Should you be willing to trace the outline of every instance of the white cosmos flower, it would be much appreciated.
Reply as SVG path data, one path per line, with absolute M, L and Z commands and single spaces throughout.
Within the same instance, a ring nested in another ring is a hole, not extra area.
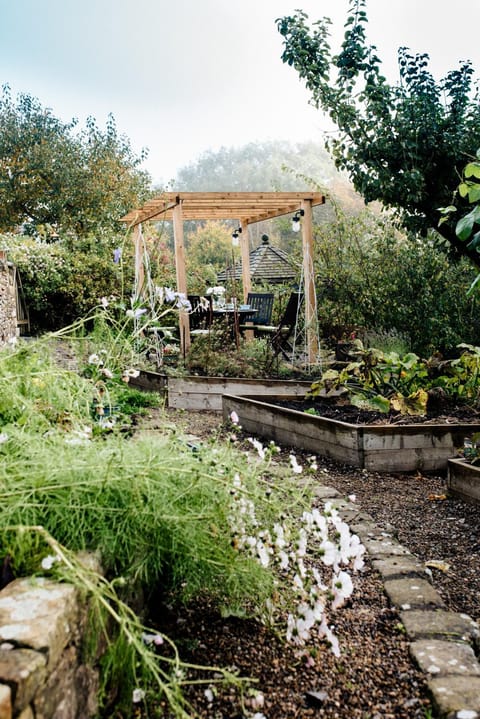
M 350 576 L 347 572 L 341 571 L 332 578 L 332 591 L 334 595 L 334 598 L 332 602 L 332 609 L 336 609 L 342 606 L 347 598 L 350 597 L 353 591 L 353 583 Z
M 101 365 L 104 363 L 103 362 L 98 354 L 94 353 L 92 353 L 88 358 L 88 364 L 97 365 Z
M 239 488 L 242 486 L 240 475 L 237 473 L 236 472 L 233 479 L 233 483 L 234 487 Z
M 142 702 L 145 697 L 145 691 L 139 688 L 137 688 L 133 690 L 132 697 L 132 701 L 134 704 Z
M 165 286 L 164 291 L 164 298 L 166 303 L 173 303 L 176 298 L 176 293 L 170 288 Z
M 304 557 L 306 554 L 308 539 L 307 532 L 302 528 L 299 532 L 299 538 L 297 544 L 297 548 L 296 552 L 298 557 Z
M 157 646 L 163 645 L 164 641 L 162 634 L 156 634 L 142 633 L 141 637 L 143 642 L 147 645 L 154 644 Z
M 253 696 L 250 702 L 252 709 L 258 709 L 263 707 L 265 702 L 265 698 L 262 692 L 259 692 Z M 257 715 L 257 719 L 258 719 L 258 713 Z
M 61 561 L 59 556 L 57 555 L 48 555 L 42 559 L 41 565 L 42 569 L 46 570 L 50 570 L 53 566 L 56 563 Z
M 140 371 L 132 368 L 127 368 L 129 369 L 124 370 L 122 375 L 122 379 L 123 381 L 128 383 L 131 378 L 136 378 L 140 375 Z
M 349 527 L 346 523 L 342 522 L 337 526 L 337 530 L 340 535 L 339 542 L 339 562 L 347 565 L 351 557 L 351 544 L 352 536 Z
M 291 454 L 290 457 L 290 461 L 291 467 L 294 473 L 298 474 L 302 472 L 302 467 L 298 463 L 297 459 L 295 455 Z
M 320 548 L 322 561 L 326 566 L 331 566 L 336 562 L 337 554 L 336 548 L 334 544 L 329 540 L 325 540 L 320 544 Z
M 256 450 L 259 456 L 262 460 L 265 459 L 265 450 L 261 442 L 255 438 L 248 438 L 248 440 Z
M 3 433 L 0 433 L 0 444 L 2 444 L 8 441 L 9 437 L 9 435 L 5 433 L 1 432 Z
M 191 312 L 192 310 L 192 306 L 190 300 L 183 295 L 183 293 L 178 293 L 177 301 L 176 304 L 176 308 L 177 308 L 186 312 Z
M 311 571 L 316 583 L 316 587 L 322 592 L 327 590 L 327 586 L 324 584 L 323 579 L 320 573 L 316 567 L 311 567 Z
M 276 536 L 275 544 L 278 549 L 283 549 L 286 544 L 284 533 L 284 529 L 281 524 L 275 523 L 273 529 L 274 533 Z
M 259 539 L 256 544 L 256 548 L 257 552 L 260 562 L 263 567 L 267 567 L 269 564 L 269 554 L 267 549 L 264 543 Z
M 314 605 L 312 612 L 316 622 L 320 622 L 322 620 L 324 612 L 325 607 L 323 602 L 319 600 L 317 600 Z
M 101 373 L 104 376 L 108 379 L 112 379 L 113 377 L 113 372 L 107 368 L 102 368 Z
M 286 638 L 288 642 L 291 642 L 293 638 L 295 627 L 296 629 L 296 620 L 293 614 L 289 614 L 287 620 L 287 625 Z
M 294 578 L 293 579 L 293 584 L 295 588 L 300 590 L 303 591 L 304 589 L 304 585 L 302 580 L 298 574 L 295 574 Z
M 148 310 L 144 308 L 139 308 L 134 310 L 130 309 L 126 310 L 126 316 L 131 319 L 136 319 L 141 316 L 145 314 Z
M 323 636 L 330 643 L 333 654 L 337 657 L 341 656 L 340 655 L 339 644 L 338 640 L 328 626 L 324 617 L 321 623 L 319 629 L 320 636 Z
M 364 561 L 363 556 L 366 550 L 364 545 L 362 544 L 358 535 L 354 534 L 351 538 L 350 550 L 351 552 L 351 558 L 353 558 L 353 571 L 358 571 L 362 569 L 364 565 Z

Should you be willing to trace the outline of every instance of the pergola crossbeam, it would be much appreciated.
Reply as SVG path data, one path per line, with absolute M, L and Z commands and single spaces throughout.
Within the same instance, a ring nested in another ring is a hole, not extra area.
M 130 212 L 121 219 L 130 226 L 134 226 L 143 222 L 157 219 L 173 220 L 173 209 L 178 203 L 182 204 L 184 220 L 228 219 L 251 223 L 288 214 L 300 208 L 302 201 L 310 200 L 313 205 L 323 204 L 325 198 L 320 193 L 284 192 L 267 192 L 263 193 L 253 192 L 236 192 L 222 193 L 208 192 L 204 193 L 174 192 L 167 192 L 149 201 L 142 207 Z

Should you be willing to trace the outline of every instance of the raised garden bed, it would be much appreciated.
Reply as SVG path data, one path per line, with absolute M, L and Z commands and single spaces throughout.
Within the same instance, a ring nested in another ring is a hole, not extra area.
M 310 414 L 272 403 L 276 401 L 294 401 L 295 397 L 277 396 L 272 402 L 252 395 L 235 396 L 226 393 L 223 397 L 223 415 L 226 420 L 234 410 L 244 431 L 294 448 L 310 451 L 321 456 L 328 457 L 340 462 L 373 471 L 399 472 L 420 470 L 425 471 L 446 471 L 448 459 L 454 456 L 457 448 L 463 445 L 464 438 L 474 432 L 480 431 L 480 423 L 460 423 L 383 424 L 357 424 Z
M 448 461 L 448 473 L 447 482 L 448 492 L 453 495 L 465 500 L 480 504 L 480 466 L 473 465 L 460 458 L 450 458 Z
M 286 394 L 296 397 L 303 397 L 311 385 L 311 382 L 291 380 L 278 380 L 191 376 L 179 378 L 171 377 L 148 371 L 141 371 L 139 377 L 130 379 L 130 384 L 139 388 L 159 392 L 165 396 L 167 406 L 176 409 L 222 411 L 222 394 L 242 395 L 247 394 L 274 396 Z

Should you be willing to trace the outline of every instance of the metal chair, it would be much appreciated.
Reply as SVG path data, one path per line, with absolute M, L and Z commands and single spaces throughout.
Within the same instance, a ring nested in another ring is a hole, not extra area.
M 261 332 L 264 327 L 266 332 L 270 329 L 276 329 L 270 327 L 274 297 L 274 293 L 248 293 L 247 298 L 247 302 L 256 312 L 251 315 L 246 314 L 242 319 L 241 330 L 255 330 L 257 334 Z M 247 326 L 246 322 L 250 323 Z

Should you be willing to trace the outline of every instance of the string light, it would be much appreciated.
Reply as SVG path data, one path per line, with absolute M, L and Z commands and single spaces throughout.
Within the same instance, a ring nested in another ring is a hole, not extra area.
M 295 232 L 299 232 L 300 230 L 300 218 L 304 216 L 304 210 L 300 208 L 295 214 L 292 219 L 292 231 Z
M 242 229 L 243 228 L 239 227 L 232 234 L 232 245 L 235 247 L 239 245 L 239 234 L 242 233 Z

